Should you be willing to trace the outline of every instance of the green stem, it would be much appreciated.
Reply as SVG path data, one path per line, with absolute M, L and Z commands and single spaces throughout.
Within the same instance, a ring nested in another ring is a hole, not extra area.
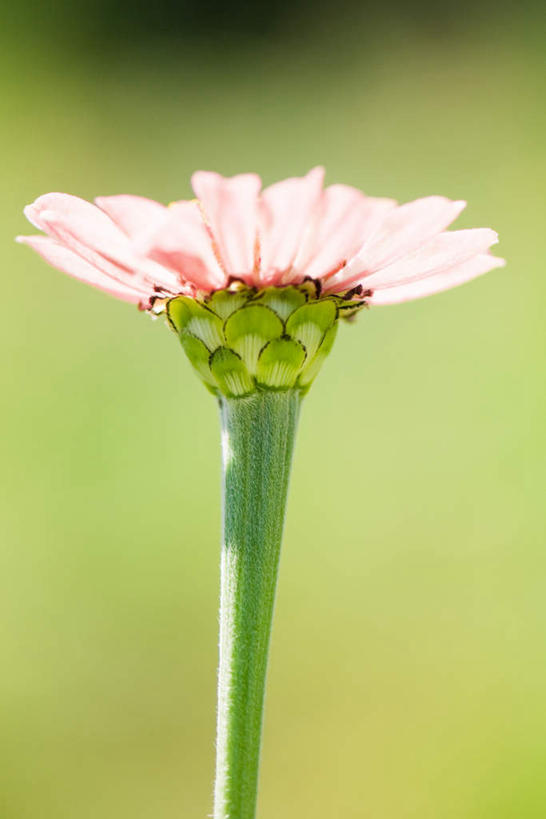
M 247 398 L 221 399 L 223 458 L 223 503 L 224 525 L 221 565 L 220 648 L 218 690 L 217 754 L 214 819 L 255 819 L 261 732 L 267 662 L 291 460 L 301 399 L 298 391 L 282 392 L 259 392 Z

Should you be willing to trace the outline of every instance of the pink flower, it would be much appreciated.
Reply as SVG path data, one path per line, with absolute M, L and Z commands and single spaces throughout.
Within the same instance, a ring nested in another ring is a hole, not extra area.
M 33 247 L 46 261 L 68 274 L 145 309 L 150 307 L 154 297 L 181 294 L 198 296 L 227 286 L 235 278 L 255 287 L 301 283 L 306 277 L 320 281 L 324 293 L 342 293 L 356 288 L 356 294 L 371 304 L 389 304 L 426 296 L 456 286 L 505 263 L 489 254 L 489 248 L 498 241 L 496 232 L 486 228 L 446 231 L 466 204 L 433 195 L 400 206 L 392 199 L 368 197 L 356 189 L 339 183 L 323 189 L 323 168 L 315 168 L 302 178 L 288 178 L 262 190 L 259 176 L 245 173 L 228 179 L 212 172 L 198 171 L 191 177 L 196 200 L 174 202 L 168 207 L 145 198 L 129 195 L 98 197 L 95 205 L 72 195 L 57 193 L 44 194 L 24 210 L 28 220 L 48 235 L 20 236 L 17 240 Z

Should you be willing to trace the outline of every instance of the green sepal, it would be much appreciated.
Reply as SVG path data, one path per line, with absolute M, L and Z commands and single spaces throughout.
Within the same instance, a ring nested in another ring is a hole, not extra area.
M 259 304 L 250 304 L 239 309 L 228 318 L 224 325 L 224 333 L 228 346 L 237 352 L 246 363 L 249 373 L 253 375 L 256 371 L 257 363 L 260 352 L 267 342 L 282 335 L 284 330 L 283 322 L 270 308 Z
M 246 288 L 233 291 L 229 290 L 223 290 L 215 291 L 206 301 L 207 306 L 224 321 L 237 310 L 244 306 L 251 296 L 254 291 L 249 288 Z
M 222 320 L 213 312 L 201 303 L 189 297 L 179 296 L 167 302 L 167 314 L 170 322 L 181 337 L 185 333 L 189 333 L 202 341 L 210 352 L 223 345 L 224 341 Z
M 306 358 L 306 353 L 302 344 L 296 340 L 285 337 L 270 341 L 261 351 L 258 361 L 256 380 L 262 386 L 275 389 L 287 389 L 294 386 Z
M 291 337 L 295 338 L 303 344 L 307 353 L 308 361 L 312 360 L 322 342 L 326 332 L 335 323 L 338 313 L 337 307 L 333 300 L 327 298 L 322 300 L 307 303 L 297 309 L 289 318 L 286 323 L 286 331 Z
M 213 378 L 209 364 L 211 354 L 203 342 L 195 336 L 187 332 L 183 332 L 180 337 L 181 343 L 192 366 L 208 387 L 213 387 L 216 391 L 217 385 L 215 379 Z
M 283 287 L 269 287 L 260 292 L 256 300 L 273 310 L 280 318 L 284 321 L 299 307 L 307 302 L 307 294 L 297 287 L 293 286 L 287 286 Z
M 333 346 L 337 334 L 338 322 L 336 322 L 327 330 L 321 343 L 313 358 L 308 360 L 298 380 L 298 384 L 306 391 L 310 387 L 312 382 L 318 373 L 329 354 Z
M 221 392 L 228 397 L 241 397 L 249 394 L 255 391 L 255 383 L 253 378 L 251 377 L 245 364 L 237 353 L 226 347 L 220 347 L 214 352 L 210 358 L 210 369 Z

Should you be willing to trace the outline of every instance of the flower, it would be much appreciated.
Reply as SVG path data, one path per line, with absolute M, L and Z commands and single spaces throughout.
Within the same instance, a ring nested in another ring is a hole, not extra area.
M 354 188 L 338 184 L 323 189 L 323 169 L 315 168 L 302 178 L 285 179 L 261 191 L 261 179 L 252 173 L 225 178 L 213 172 L 197 171 L 191 179 L 197 200 L 174 202 L 168 207 L 144 198 L 128 195 L 99 197 L 94 204 L 68 194 L 48 193 L 24 210 L 29 220 L 48 235 L 20 236 L 18 241 L 31 245 L 45 260 L 72 276 L 154 313 L 165 312 L 197 374 L 212 393 L 229 398 L 245 397 L 259 391 L 308 390 L 334 344 L 339 318 L 348 318 L 364 306 L 405 301 L 450 288 L 505 263 L 488 252 L 498 235 L 490 229 L 445 231 L 466 204 L 434 195 L 400 206 L 392 199 L 368 197 Z
M 48 235 L 18 236 L 17 241 L 30 245 L 49 263 L 72 276 L 147 310 L 177 295 L 201 299 L 214 292 L 228 288 L 235 279 L 251 288 L 296 285 L 310 279 L 319 284 L 322 295 L 347 294 L 365 304 L 390 304 L 422 297 L 453 287 L 504 264 L 504 260 L 490 255 L 489 248 L 497 242 L 497 233 L 487 228 L 445 231 L 466 205 L 440 196 L 429 196 L 400 206 L 392 199 L 369 197 L 351 186 L 335 184 L 323 189 L 323 168 L 315 168 L 302 178 L 287 178 L 261 191 L 261 179 L 253 173 L 226 178 L 212 172 L 197 171 L 191 179 L 197 199 L 172 203 L 168 207 L 146 198 L 129 195 L 98 197 L 95 205 L 69 194 L 48 193 L 24 209 L 28 220 Z

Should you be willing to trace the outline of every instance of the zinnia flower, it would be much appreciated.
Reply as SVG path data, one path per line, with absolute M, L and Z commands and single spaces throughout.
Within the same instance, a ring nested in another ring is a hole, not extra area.
M 400 206 L 392 199 L 369 197 L 351 186 L 336 184 L 323 189 L 323 170 L 317 167 L 301 178 L 287 178 L 261 191 L 261 179 L 253 173 L 226 178 L 212 172 L 198 171 L 191 177 L 196 200 L 174 202 L 168 207 L 146 198 L 129 195 L 98 197 L 95 205 L 72 195 L 57 193 L 44 194 L 24 210 L 28 219 L 48 236 L 20 236 L 17 240 L 31 246 L 49 263 L 72 276 L 147 309 L 159 294 L 199 296 L 226 288 L 235 278 L 254 288 L 299 284 L 307 278 L 320 282 L 323 294 L 339 294 L 351 289 L 368 304 L 390 304 L 429 295 L 453 287 L 505 263 L 487 252 L 497 241 L 497 234 L 488 228 L 446 231 L 467 203 L 433 195 Z
M 197 200 L 175 202 L 167 207 L 149 199 L 128 195 L 98 197 L 95 205 L 72 195 L 48 193 L 24 209 L 28 219 L 48 236 L 22 236 L 17 239 L 31 246 L 47 261 L 72 276 L 155 313 L 166 312 L 195 369 L 212 392 L 241 397 L 261 387 L 271 389 L 308 388 L 333 344 L 339 317 L 348 317 L 363 306 L 394 303 L 421 297 L 458 285 L 505 263 L 488 252 L 498 235 L 488 228 L 446 231 L 466 204 L 434 195 L 400 206 L 392 199 L 369 197 L 352 187 L 338 184 L 323 188 L 323 168 L 315 168 L 302 178 L 288 178 L 261 191 L 261 179 L 254 173 L 225 178 L 213 172 L 197 171 L 191 179 Z

